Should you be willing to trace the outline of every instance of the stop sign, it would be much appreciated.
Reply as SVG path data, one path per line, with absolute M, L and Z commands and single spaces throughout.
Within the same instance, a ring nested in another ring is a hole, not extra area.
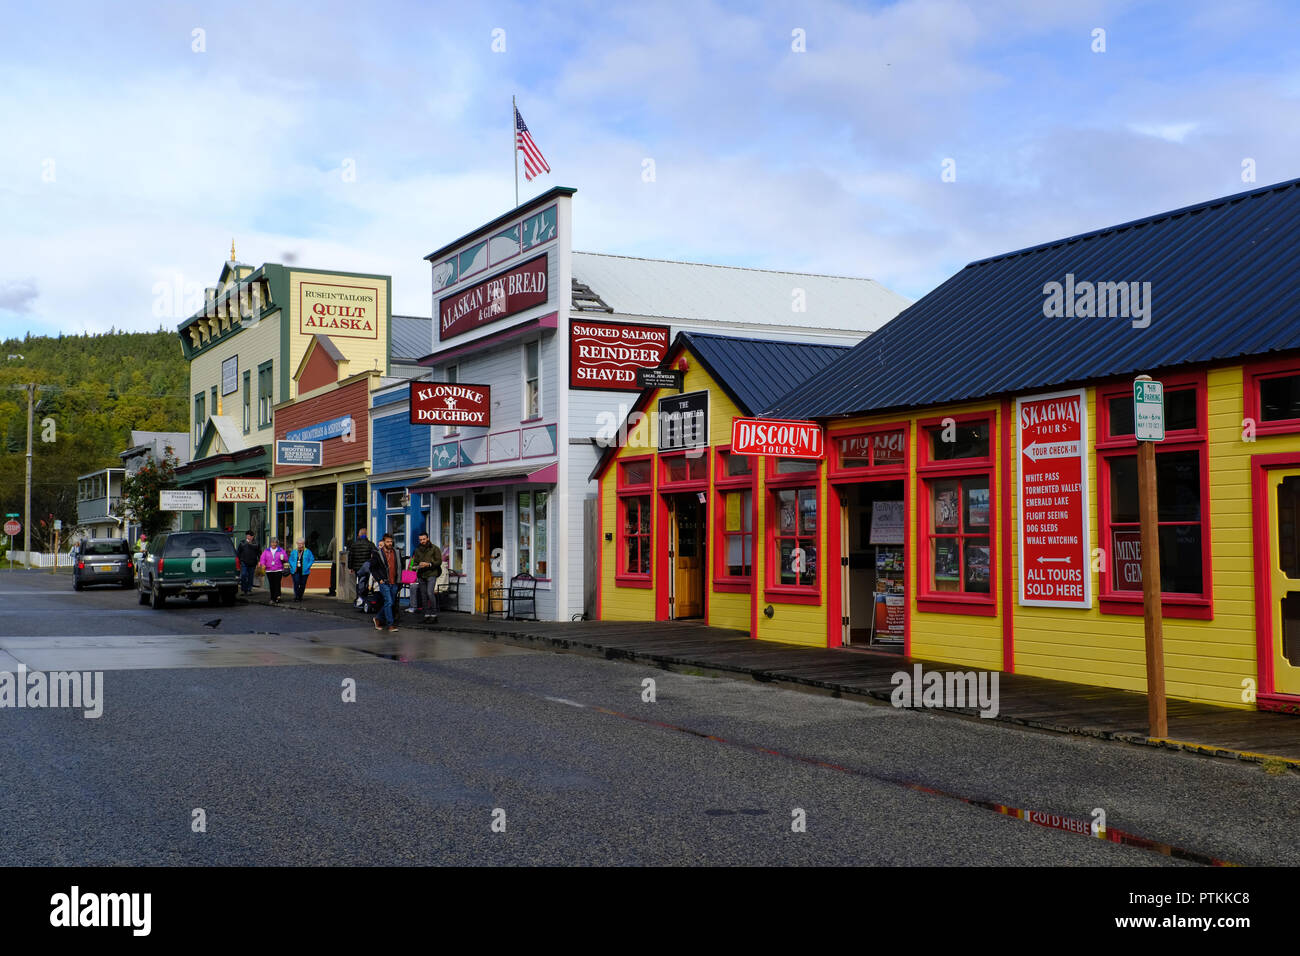
M 10 520 L 5 523 L 3 527 L 5 534 L 12 536 L 16 535 L 21 531 L 22 525 L 16 520 Z

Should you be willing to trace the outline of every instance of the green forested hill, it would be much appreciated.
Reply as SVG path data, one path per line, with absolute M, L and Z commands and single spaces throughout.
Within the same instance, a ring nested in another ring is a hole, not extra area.
M 0 342 L 0 501 L 2 513 L 22 512 L 25 463 L 27 398 L 22 383 L 33 382 L 48 387 L 38 392 L 33 441 L 33 547 L 39 532 L 38 519 L 52 515 L 71 525 L 76 519 L 76 477 L 102 467 L 121 465 L 118 453 L 128 447 L 131 429 L 188 431 L 188 370 L 176 332 L 161 330 L 150 333 L 111 332 L 101 335 L 11 338 Z M 53 419 L 54 442 L 42 441 L 44 419 Z

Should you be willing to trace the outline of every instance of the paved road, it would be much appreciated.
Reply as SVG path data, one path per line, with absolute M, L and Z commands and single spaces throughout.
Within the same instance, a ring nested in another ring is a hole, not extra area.
M 19 572 L 0 576 L 0 669 L 104 669 L 104 715 L 90 720 L 71 710 L 0 709 L 0 817 L 19 838 L 0 841 L 0 864 L 954 864 L 1195 865 L 1187 860 L 1044 827 L 957 798 L 1089 820 L 1092 808 L 1105 808 L 1108 826 L 1194 854 L 1241 863 L 1299 863 L 1300 778 L 1216 759 L 1036 733 L 748 684 L 404 629 L 389 639 L 368 627 L 283 607 L 181 605 L 160 613 L 138 605 L 132 592 L 72 592 L 66 577 Z M 656 680 L 657 702 L 642 701 L 642 680 Z M 206 815 L 205 834 L 190 827 L 196 808 Z M 796 809 L 806 816 L 806 832 L 791 831 Z M 504 811 L 505 832 L 492 831 L 494 811 Z M 355 703 L 342 700 L 346 680 L 355 681 Z

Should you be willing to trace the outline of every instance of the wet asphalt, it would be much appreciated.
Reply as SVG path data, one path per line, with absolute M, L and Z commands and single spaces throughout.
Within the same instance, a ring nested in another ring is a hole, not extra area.
M 0 865 L 513 864 L 826 864 L 1191 865 L 1208 858 L 1243 864 L 1300 864 L 1300 776 L 1214 758 L 1030 732 L 722 679 L 669 672 L 410 628 L 380 636 L 360 614 L 356 623 L 286 607 L 190 605 L 154 612 L 125 590 L 73 592 L 66 575 L 0 572 L 0 669 L 103 669 L 104 709 L 98 720 L 60 709 L 0 709 Z M 1168 845 L 1162 853 L 1030 824 L 1014 808 L 1087 823 L 1099 807 L 1109 828 Z M 644 701 L 646 678 L 655 681 L 655 702 Z M 355 681 L 355 701 L 344 701 L 347 683 Z M 1009 808 L 1002 813 L 957 798 Z

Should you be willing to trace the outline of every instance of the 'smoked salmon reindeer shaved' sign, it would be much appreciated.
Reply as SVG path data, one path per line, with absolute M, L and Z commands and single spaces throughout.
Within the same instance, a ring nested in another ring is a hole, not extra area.
M 763 419 L 734 418 L 733 423 L 731 452 L 735 454 L 758 455 L 771 455 L 793 458 L 824 459 L 824 447 L 822 429 L 818 422 Z
M 409 397 L 409 424 L 435 425 L 439 424 L 469 427 L 488 427 L 490 423 L 490 386 L 454 383 L 411 382 Z

